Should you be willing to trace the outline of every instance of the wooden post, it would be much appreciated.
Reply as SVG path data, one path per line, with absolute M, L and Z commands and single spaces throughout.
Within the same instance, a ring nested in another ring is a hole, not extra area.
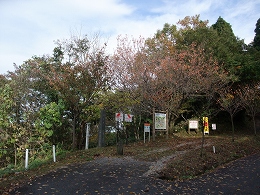
M 153 108 L 153 141 L 155 141 L 155 108 Z
M 169 115 L 168 114 L 168 109 L 166 112 L 166 139 L 168 139 L 169 135 L 168 137 L 169 133 L 169 127 L 168 123 L 169 119 L 168 120 Z

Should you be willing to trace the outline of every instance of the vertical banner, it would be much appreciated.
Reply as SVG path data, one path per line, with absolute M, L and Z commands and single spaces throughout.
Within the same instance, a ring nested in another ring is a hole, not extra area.
M 203 121 L 204 131 L 204 135 L 207 134 L 209 134 L 209 128 L 208 117 L 203 117 Z

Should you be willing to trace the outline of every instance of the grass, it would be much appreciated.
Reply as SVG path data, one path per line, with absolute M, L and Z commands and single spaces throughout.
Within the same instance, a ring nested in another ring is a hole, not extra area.
M 156 140 L 144 144 L 143 141 L 132 143 L 124 146 L 124 156 L 131 156 L 136 159 L 144 161 L 149 161 L 153 162 L 171 156 L 175 156 L 167 162 L 166 168 L 158 172 L 158 177 L 162 179 L 171 180 L 182 180 L 192 178 L 217 168 L 236 159 L 259 152 L 260 146 L 260 136 L 237 135 L 235 138 L 235 142 L 232 142 L 231 137 L 232 136 L 226 135 L 205 136 L 205 141 L 201 157 L 201 138 L 199 134 L 195 135 L 181 135 L 177 134 L 166 140 L 164 137 L 157 137 Z M 43 163 L 39 162 L 33 163 L 31 168 L 30 166 L 28 170 L 20 169 L 15 169 L 11 166 L 4 170 L 0 170 L 0 192 L 1 194 L 18 185 L 34 178 L 45 174 L 59 168 L 70 164 L 85 163 L 96 158 L 107 156 L 118 156 L 117 153 L 116 146 L 108 146 L 110 147 L 98 148 L 93 148 L 88 150 L 84 150 L 71 152 L 64 152 L 56 157 L 58 162 L 54 163 L 50 160 Z M 215 154 L 213 151 L 213 146 L 215 146 Z

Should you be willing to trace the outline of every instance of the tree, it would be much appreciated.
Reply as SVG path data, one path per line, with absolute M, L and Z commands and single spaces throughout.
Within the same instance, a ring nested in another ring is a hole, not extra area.
M 260 51 L 260 17 L 257 21 L 255 31 L 254 29 L 255 35 L 253 42 L 253 46 L 256 50 Z
M 218 103 L 224 111 L 228 112 L 230 116 L 231 123 L 232 129 L 232 140 L 234 143 L 234 130 L 235 132 L 234 123 L 234 117 L 242 108 L 242 104 L 239 94 L 238 96 L 238 91 L 233 86 L 229 85 L 224 88 L 223 88 L 218 92 L 219 96 Z
M 260 111 L 260 93 L 259 86 L 260 86 L 259 82 L 253 82 L 251 83 L 247 83 L 240 85 L 238 92 L 241 102 L 241 104 L 246 110 L 250 117 L 252 118 L 253 122 L 253 126 L 254 134 L 257 135 L 256 124 L 255 118 L 256 114 Z
M 11 148 L 16 149 L 15 141 L 16 143 L 16 141 L 13 135 L 16 134 L 12 125 L 13 121 L 14 121 L 12 117 L 14 104 L 13 98 L 13 92 L 10 85 L 8 84 L 7 84 L 0 87 L 0 110 L 1 108 L 0 117 L 0 148 L 10 149 Z M 6 150 L 1 150 L 0 153 L 0 159 L 4 159 L 5 160 L 13 156 L 14 155 L 8 155 Z M 15 158 L 15 165 L 16 163 L 16 156 Z
M 107 73 L 107 57 L 105 54 L 105 46 L 100 47 L 98 44 L 98 36 L 91 40 L 86 36 L 82 38 L 78 37 L 73 37 L 69 40 L 61 41 L 57 42 L 58 47 L 55 48 L 54 55 L 54 61 L 50 69 L 51 71 L 49 75 L 45 75 L 46 80 L 48 81 L 50 86 L 58 92 L 58 96 L 62 99 L 67 106 L 69 112 L 68 112 L 72 119 L 72 133 L 73 137 L 72 146 L 74 148 L 81 142 L 76 140 L 77 129 L 82 135 L 86 121 L 82 120 L 84 114 L 83 110 L 94 104 L 99 93 L 107 89 L 107 84 L 109 80 Z
M 50 134 L 46 134 L 35 126 L 36 122 L 38 118 L 40 109 L 44 104 L 46 100 L 39 91 L 35 90 L 35 75 L 29 70 L 27 66 L 16 66 L 16 70 L 13 72 L 11 72 L 7 75 L 8 81 L 6 84 L 1 87 L 1 103 L 2 109 L 0 126 L 1 126 L 4 137 L 1 141 L 4 147 L 13 148 L 15 152 L 15 165 L 18 158 L 24 157 L 22 151 L 26 148 L 32 149 L 45 145 L 49 145 L 49 140 Z
M 116 84 L 126 91 L 131 91 L 130 97 L 136 101 L 136 106 L 138 102 L 147 113 L 152 113 L 153 108 L 160 110 L 168 110 L 172 123 L 182 112 L 182 106 L 185 101 L 193 95 L 204 95 L 214 90 L 218 90 L 222 85 L 221 83 L 227 83 L 227 75 L 219 67 L 217 63 L 209 54 L 205 55 L 205 49 L 200 45 L 194 44 L 181 48 L 177 49 L 171 38 L 166 37 L 162 33 L 159 37 L 157 33 L 152 39 L 149 39 L 143 44 L 142 40 L 135 40 L 131 43 L 128 39 L 121 39 L 117 52 L 114 56 L 114 60 L 111 66 L 117 77 Z
M 240 74 L 241 60 L 242 46 L 244 43 L 235 36 L 232 29 L 231 25 L 225 21 L 222 17 L 219 17 L 216 23 L 212 25 L 212 28 L 217 31 L 218 36 L 215 41 L 213 42 L 218 44 L 213 45 L 213 49 L 214 53 L 218 60 L 220 65 L 222 65 L 225 70 L 229 72 L 230 75 L 234 75 L 239 76 Z

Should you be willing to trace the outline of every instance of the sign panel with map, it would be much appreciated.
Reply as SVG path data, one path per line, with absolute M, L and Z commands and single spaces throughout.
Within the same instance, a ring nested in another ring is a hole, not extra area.
M 164 113 L 155 113 L 155 129 L 165 130 L 166 128 L 166 114 Z

